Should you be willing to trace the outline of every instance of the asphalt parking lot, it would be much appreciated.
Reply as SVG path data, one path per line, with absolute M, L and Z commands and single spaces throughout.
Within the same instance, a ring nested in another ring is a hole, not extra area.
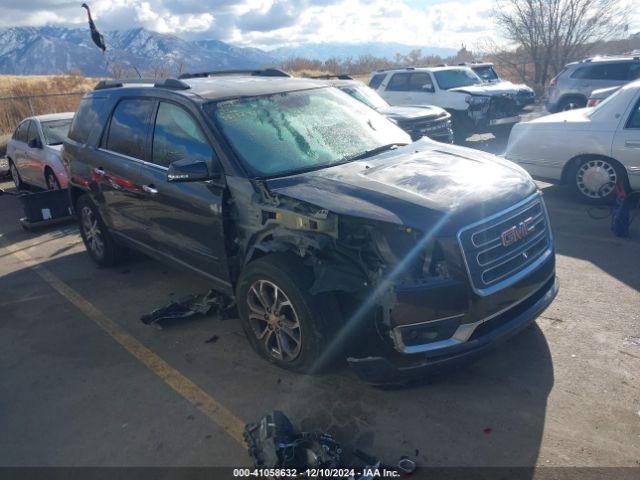
M 182 294 L 207 291 L 208 285 L 200 279 L 141 256 L 134 256 L 128 264 L 112 269 L 97 269 L 89 260 L 74 224 L 34 233 L 20 229 L 21 208 L 16 197 L 0 197 L 0 466 L 49 465 L 80 466 L 249 465 L 250 461 L 238 435 L 244 421 L 255 421 L 271 409 L 281 409 L 302 429 L 327 429 L 342 440 L 392 461 L 406 454 L 423 466 L 640 466 L 640 220 L 633 225 L 631 239 L 616 239 L 609 230 L 607 220 L 593 220 L 564 188 L 541 183 L 551 215 L 557 250 L 557 273 L 562 288 L 555 302 L 531 327 L 475 364 L 437 381 L 399 389 L 381 390 L 362 383 L 346 367 L 322 376 L 310 377 L 287 373 L 260 360 L 250 349 L 236 320 L 211 317 L 174 322 L 158 328 L 141 324 L 140 316 Z M 219 340 L 206 344 L 215 334 Z

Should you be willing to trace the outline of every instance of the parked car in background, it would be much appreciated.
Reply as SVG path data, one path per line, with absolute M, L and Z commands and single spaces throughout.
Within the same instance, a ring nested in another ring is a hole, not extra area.
M 79 218 L 81 236 L 92 259 L 99 265 L 111 265 L 120 260 L 124 245 L 205 276 L 210 284 L 236 304 L 248 341 L 259 355 L 281 367 L 300 372 L 315 372 L 348 353 L 349 362 L 359 375 L 374 383 L 396 382 L 469 360 L 525 328 L 550 304 L 556 294 L 554 242 L 544 201 L 531 177 L 517 165 L 486 153 L 424 139 L 412 144 L 409 135 L 379 113 L 324 82 L 276 76 L 272 70 L 230 74 L 216 73 L 184 75 L 182 80 L 145 81 L 140 79 L 104 81 L 82 99 L 63 151 L 71 175 L 70 196 Z
M 611 87 L 600 89 L 594 90 L 589 97 L 587 103 L 586 107 L 591 107 L 595 106 L 601 102 L 606 98 L 614 93 L 619 90 L 621 86 L 614 86 L 616 87 Z
M 10 172 L 16 188 L 21 189 L 25 184 L 51 190 L 67 188 L 68 178 L 61 160 L 61 151 L 63 142 L 67 135 L 74 115 L 73 111 L 32 117 L 25 119 L 18 125 L 7 145 L 7 156 Z
M 413 106 L 420 105 L 434 105 L 445 109 L 452 115 L 454 134 L 457 142 L 462 142 L 472 134 L 492 132 L 497 136 L 506 136 L 513 125 L 520 120 L 520 108 L 516 101 L 516 90 L 506 89 L 485 82 L 469 67 L 446 67 L 408 68 L 377 71 L 370 77 L 369 86 L 375 90 L 391 105 Z
M 634 80 L 640 78 L 640 57 L 621 57 L 595 57 L 568 64 L 550 82 L 547 92 L 546 109 L 551 113 L 585 107 L 592 92 L 597 89 L 619 86 Z
M 472 63 L 465 63 L 461 65 L 470 67 L 483 81 L 497 85 L 506 90 L 510 90 L 512 89 L 516 91 L 516 101 L 521 108 L 534 103 L 536 98 L 534 90 L 524 84 L 514 84 L 499 77 L 499 76 L 495 70 L 493 63 L 487 62 L 476 62 Z
M 593 202 L 602 203 L 611 201 L 616 195 L 615 188 L 617 184 L 636 190 L 640 189 L 640 80 L 624 86 L 594 107 L 568 111 L 546 116 L 516 125 L 511 133 L 505 156 L 521 166 L 534 176 L 550 179 L 567 184 L 582 198 Z
M 452 128 L 451 115 L 445 110 L 439 107 L 426 105 L 420 106 L 392 106 L 387 102 L 375 91 L 370 88 L 365 84 L 346 75 L 313 77 L 317 79 L 326 79 L 330 85 L 343 91 L 382 114 L 393 121 L 410 135 L 414 141 L 426 136 L 434 140 L 447 143 L 453 143 L 454 137 Z

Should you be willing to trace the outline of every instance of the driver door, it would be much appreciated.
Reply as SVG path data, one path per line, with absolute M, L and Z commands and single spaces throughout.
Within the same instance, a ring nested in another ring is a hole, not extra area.
M 434 104 L 434 99 L 435 91 L 431 76 L 428 72 L 413 72 L 410 76 L 407 86 L 407 91 L 408 105 L 422 106 L 423 105 L 430 105 Z
M 626 119 L 620 123 L 614 137 L 612 149 L 612 156 L 621 162 L 626 168 L 630 176 L 629 180 L 633 186 L 640 184 L 640 153 L 640 99 L 637 94 L 635 99 L 632 103 L 632 107 Z
M 192 112 L 181 105 L 167 101 L 160 101 L 157 107 L 150 146 L 149 161 L 140 167 L 139 178 L 150 235 L 155 249 L 174 260 L 202 273 L 226 287 L 230 286 L 228 273 L 223 223 L 223 202 L 224 186 L 221 180 L 213 180 L 186 182 L 167 182 L 168 168 L 172 162 L 185 159 L 205 161 L 211 171 L 221 171 L 211 142 L 204 132 L 206 131 L 197 119 L 197 112 Z

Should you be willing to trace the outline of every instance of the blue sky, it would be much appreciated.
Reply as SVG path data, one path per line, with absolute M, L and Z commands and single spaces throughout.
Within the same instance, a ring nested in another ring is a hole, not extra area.
M 499 40 L 493 21 L 492 11 L 496 0 L 91 0 L 90 4 L 98 27 L 104 30 L 131 28 L 140 26 L 164 33 L 172 33 L 185 38 L 214 38 L 245 46 L 253 46 L 268 49 L 283 45 L 316 42 L 358 43 L 371 41 L 394 42 L 416 45 L 428 45 L 458 48 L 463 43 L 472 48 L 490 39 Z M 13 0 L 0 0 L 0 27 L 20 26 L 63 25 L 86 25 L 86 18 L 78 0 L 31 0 L 20 2 Z M 634 21 L 632 31 L 636 31 L 639 22 Z

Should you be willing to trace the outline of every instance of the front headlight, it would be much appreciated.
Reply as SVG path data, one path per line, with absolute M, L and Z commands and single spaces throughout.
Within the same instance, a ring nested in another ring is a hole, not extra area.
M 481 96 L 475 96 L 469 95 L 465 97 L 465 102 L 472 106 L 477 105 L 482 105 L 486 103 L 490 100 L 489 97 Z

